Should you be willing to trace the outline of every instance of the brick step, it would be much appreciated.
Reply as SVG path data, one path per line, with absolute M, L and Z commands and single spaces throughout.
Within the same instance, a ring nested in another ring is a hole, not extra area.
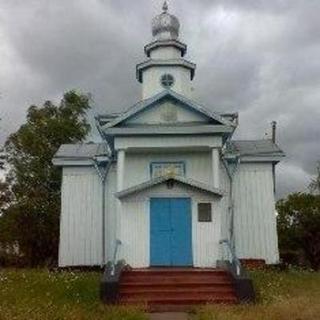
M 151 306 L 151 308 L 158 305 L 181 305 L 185 306 L 196 305 L 216 304 L 236 304 L 237 300 L 235 296 L 215 297 L 206 297 L 200 296 L 198 297 L 187 297 L 178 299 L 173 297 L 156 298 L 152 298 L 141 300 L 130 297 L 131 298 L 122 298 L 120 301 L 121 304 L 144 305 Z
M 169 299 L 181 300 L 197 298 L 201 298 L 203 300 L 210 300 L 216 298 L 231 298 L 235 297 L 234 291 L 224 292 L 211 291 L 201 292 L 179 291 L 155 291 L 153 292 L 144 292 L 126 293 L 120 292 L 121 299 L 125 299 L 125 298 L 138 300 L 142 301 L 157 300 L 162 299 L 160 300 L 171 298 Z
M 211 273 L 220 274 L 226 274 L 227 272 L 223 269 L 202 268 L 151 268 L 145 269 L 141 268 L 143 269 L 134 269 L 128 270 L 123 272 L 123 274 L 137 274 L 141 273 L 146 274 L 172 274 L 176 273 L 181 274 L 181 273 L 186 274 L 190 273 L 191 274 L 201 273 L 202 274 L 213 274 Z
M 197 283 L 201 284 L 202 283 L 212 283 L 210 284 L 219 283 L 230 283 L 231 280 L 229 276 L 218 276 L 220 277 L 212 276 L 211 277 L 198 275 L 198 276 L 169 275 L 163 276 L 152 276 L 152 277 L 145 275 L 141 275 L 136 277 L 132 276 L 128 277 L 121 277 L 121 283 L 154 283 L 152 284 L 161 283 Z
M 198 288 L 194 287 L 192 288 L 184 287 L 177 288 L 171 287 L 173 288 L 169 288 L 161 287 L 163 288 L 147 287 L 140 286 L 142 287 L 126 288 L 121 288 L 120 291 L 121 296 L 127 295 L 130 294 L 134 296 L 135 295 L 146 294 L 162 294 L 181 293 L 185 293 L 187 292 L 191 294 L 198 294 L 205 293 L 220 294 L 229 293 L 233 294 L 234 290 L 231 286 L 227 287 L 228 286 L 221 288 L 212 287 L 212 286 L 204 288 Z
M 173 277 L 177 276 L 190 277 L 228 277 L 230 273 L 224 272 L 216 272 L 212 271 L 196 272 L 189 271 L 181 272 L 177 271 L 173 272 L 159 272 L 161 271 L 155 272 L 137 272 L 131 271 L 133 272 L 128 271 L 130 272 L 123 272 L 122 275 L 124 277 L 129 277 L 127 278 L 136 277 L 142 277 L 140 276 L 147 277 Z
M 163 290 L 197 290 L 213 288 L 217 290 L 233 289 L 233 285 L 229 282 L 221 282 L 209 283 L 207 282 L 203 283 L 195 282 L 173 283 L 147 283 L 143 282 L 139 283 L 120 283 L 120 293 L 123 290 L 150 290 L 154 289 Z

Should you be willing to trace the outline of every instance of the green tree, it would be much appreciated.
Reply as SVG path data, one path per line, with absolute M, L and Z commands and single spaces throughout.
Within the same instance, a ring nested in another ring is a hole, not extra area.
M 10 205 L 5 208 L 0 219 L 0 242 L 17 243 L 25 263 L 32 266 L 47 263 L 56 263 L 59 233 L 60 193 L 61 175 L 60 170 L 52 165 L 52 159 L 61 144 L 82 142 L 90 128 L 86 120 L 86 112 L 89 107 L 89 96 L 72 91 L 65 93 L 59 105 L 55 105 L 48 100 L 42 107 L 32 106 L 28 110 L 26 123 L 21 126 L 18 131 L 9 136 L 5 144 L 5 150 L 10 171 L 7 176 L 9 183 L 3 192 L 4 201 L 10 200 Z
M 301 193 L 295 193 L 290 195 L 286 199 L 278 201 L 277 206 L 278 214 L 278 228 L 280 255 L 285 261 L 293 263 L 306 264 L 315 270 L 319 270 L 320 266 L 320 195 Z

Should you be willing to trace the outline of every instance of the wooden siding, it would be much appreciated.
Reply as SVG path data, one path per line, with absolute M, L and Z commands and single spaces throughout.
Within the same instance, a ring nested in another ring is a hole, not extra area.
M 211 175 L 212 162 L 211 153 L 199 151 L 200 152 L 190 152 L 168 153 L 142 153 L 138 154 L 132 153 L 126 153 L 125 168 L 125 174 L 124 189 L 146 181 L 150 179 L 150 164 L 153 162 L 169 161 L 176 162 L 181 161 L 185 163 L 186 177 L 202 182 L 209 185 L 212 185 L 212 173 Z
M 102 261 L 102 199 L 101 201 L 102 187 L 98 175 L 93 167 L 65 167 L 63 170 L 62 195 L 62 201 L 60 225 L 59 266 L 75 266 L 100 265 Z M 115 181 L 115 171 L 112 167 L 107 181 L 106 192 L 106 253 L 107 259 L 111 258 L 114 246 L 116 214 L 114 208 L 114 202 L 113 197 Z
M 176 185 L 172 189 L 168 190 L 165 184 L 162 184 L 140 193 L 132 196 L 122 201 L 121 210 L 121 231 L 120 236 L 122 243 L 120 251 L 120 257 L 124 259 L 133 267 L 149 267 L 149 262 L 150 240 L 149 236 L 150 230 L 150 222 L 149 218 L 150 202 L 150 197 L 190 197 L 192 200 L 192 228 L 193 258 L 194 266 L 199 267 L 206 267 L 210 266 L 214 267 L 219 256 L 220 224 L 220 200 L 205 193 L 199 192 L 192 188 Z M 197 220 L 197 203 L 202 201 L 211 202 L 213 209 L 213 222 L 199 223 Z
M 244 259 L 265 259 L 267 263 L 277 263 L 279 259 L 275 209 L 275 204 L 273 188 L 272 165 L 268 164 L 250 163 L 241 164 L 234 181 L 234 201 L 235 206 L 234 221 L 234 225 L 236 249 L 238 257 Z
M 134 267 L 149 267 L 149 198 L 158 196 L 181 197 L 192 197 L 192 223 L 193 257 L 194 265 L 198 267 L 214 266 L 216 261 L 220 256 L 219 239 L 228 238 L 230 221 L 228 193 L 220 200 L 201 192 L 196 191 L 192 188 L 176 185 L 174 189 L 168 191 L 165 184 L 159 185 L 135 195 L 128 197 L 120 205 L 113 195 L 116 190 L 116 166 L 111 166 L 106 187 L 106 254 L 107 260 L 112 260 L 115 241 L 118 237 L 124 243 L 120 247 L 119 258 L 123 258 Z M 91 167 L 64 167 L 63 172 L 61 226 L 60 235 L 59 266 L 89 266 L 101 264 L 102 248 L 101 183 L 95 169 Z M 278 261 L 278 254 L 275 211 L 272 175 L 272 167 L 268 164 L 245 163 L 240 165 L 234 179 L 235 225 L 235 237 L 237 254 L 240 258 L 249 259 L 265 259 L 267 263 L 274 263 Z M 187 166 L 187 176 L 209 184 L 211 180 L 211 157 L 208 151 L 199 153 L 172 154 L 162 158 L 167 161 L 185 159 Z M 149 161 L 163 159 L 157 154 L 142 155 L 127 153 L 124 178 L 125 186 L 136 184 L 149 177 Z M 197 218 L 197 205 L 198 201 L 209 201 L 213 203 L 213 221 L 209 223 L 198 223 Z M 229 193 L 229 180 L 224 166 L 220 162 L 220 181 L 222 189 Z

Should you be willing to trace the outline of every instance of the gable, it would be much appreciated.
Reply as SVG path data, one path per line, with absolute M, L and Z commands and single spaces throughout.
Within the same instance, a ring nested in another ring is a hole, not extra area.
M 174 101 L 170 99 L 166 99 L 144 109 L 140 112 L 134 115 L 123 122 L 123 126 L 134 125 L 140 125 L 144 124 L 151 125 L 157 124 L 184 123 L 210 123 L 211 119 L 207 116 L 189 108 L 188 108 L 178 101 Z
M 102 126 L 105 128 L 113 128 L 117 126 L 120 127 L 126 124 L 126 126 L 144 124 L 168 124 L 168 122 L 177 123 L 191 123 L 193 122 L 198 123 L 223 125 L 231 128 L 236 126 L 234 124 L 219 114 L 211 111 L 199 105 L 179 94 L 171 90 L 164 90 L 164 91 L 148 99 L 141 101 L 111 121 Z

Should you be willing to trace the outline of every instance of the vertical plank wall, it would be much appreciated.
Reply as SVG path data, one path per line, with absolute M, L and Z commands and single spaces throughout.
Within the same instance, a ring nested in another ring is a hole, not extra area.
M 250 258 L 265 259 L 267 263 L 274 263 L 278 262 L 279 258 L 277 239 L 276 219 L 275 212 L 275 204 L 273 186 L 272 167 L 271 163 L 242 163 L 234 179 L 234 191 L 235 209 L 234 222 L 236 250 L 239 258 Z
M 66 167 L 63 169 L 62 196 L 60 226 L 59 263 L 59 267 L 70 266 L 83 266 L 100 265 L 102 261 L 102 189 L 101 182 L 94 168 L 92 167 Z M 115 183 L 115 169 L 111 167 L 106 187 L 106 217 L 105 221 L 106 225 L 106 255 L 107 259 L 111 258 L 113 250 L 115 234 L 116 213 L 114 208 L 115 202 L 113 198 Z

